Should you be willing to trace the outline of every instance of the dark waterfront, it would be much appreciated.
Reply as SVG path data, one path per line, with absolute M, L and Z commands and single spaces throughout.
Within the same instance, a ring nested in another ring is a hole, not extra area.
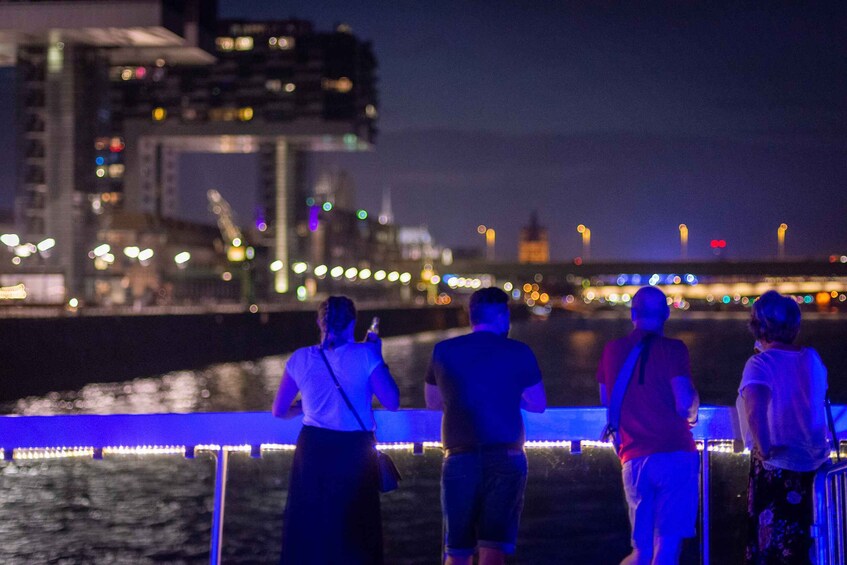
M 0 509 L 16 518 L 0 525 L 0 561 L 4 563 L 201 563 L 207 561 L 212 500 L 213 464 L 205 456 L 189 461 L 179 456 L 127 456 L 102 460 L 80 459 L 5 462 L 0 467 Z M 580 456 L 561 448 L 530 449 L 530 478 L 518 552 L 512 563 L 616 563 L 628 550 L 628 527 L 616 459 L 607 448 L 585 448 Z M 115 384 L 89 385 L 79 391 L 26 399 L 5 408 L 18 414 L 174 412 L 268 410 L 287 356 L 276 356 L 252 362 L 224 364 L 193 372 L 179 372 Z M 291 453 L 279 451 L 254 460 L 240 453 L 232 456 L 224 540 L 224 563 L 275 563 Z M 612 312 L 588 318 L 563 317 L 516 323 L 511 335 L 529 343 L 538 354 L 552 405 L 596 405 L 595 367 L 604 342 L 629 330 L 629 321 Z M 402 489 L 383 498 L 387 563 L 436 563 L 440 545 L 439 480 L 441 452 L 429 448 L 422 457 L 399 451 L 394 457 L 406 477 Z M 747 316 L 690 314 L 670 320 L 667 333 L 685 340 L 691 350 L 692 368 L 705 404 L 732 404 L 743 364 L 753 347 L 745 326 Z M 715 453 L 712 500 L 712 558 L 715 563 L 738 563 L 743 533 L 742 519 L 747 456 Z M 422 406 L 422 377 L 434 342 L 467 330 L 449 330 L 385 339 L 385 356 L 400 384 L 404 407 Z M 846 402 L 842 345 L 847 319 L 807 315 L 801 341 L 816 347 L 829 367 L 834 400 Z M 696 539 L 686 545 L 684 563 L 698 563 Z

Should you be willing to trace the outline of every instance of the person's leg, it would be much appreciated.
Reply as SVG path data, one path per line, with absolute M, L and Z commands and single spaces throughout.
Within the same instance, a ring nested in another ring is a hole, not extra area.
M 622 480 L 627 504 L 629 511 L 629 518 L 631 526 L 631 538 L 632 552 L 620 564 L 625 565 L 650 565 L 653 555 L 654 507 L 653 493 L 645 469 L 649 457 L 642 457 L 625 462 L 622 471 Z
M 489 547 L 479 547 L 479 558 L 478 565 L 505 565 L 506 561 L 506 555 L 502 550 Z
M 444 541 L 445 563 L 449 565 L 471 565 L 477 544 L 476 530 L 479 512 L 479 493 L 481 485 L 481 472 L 479 455 L 475 453 L 463 453 L 445 458 L 442 467 L 442 508 L 444 524 Z
M 651 455 L 651 473 L 656 491 L 655 522 L 653 565 L 675 565 L 679 562 L 683 538 L 696 536 L 696 524 L 699 500 L 699 454 L 695 452 L 670 452 Z
M 678 565 L 682 547 L 682 538 L 675 536 L 656 536 L 654 540 L 654 547 L 652 565 Z
M 478 535 L 478 546 L 480 554 L 480 564 L 505 564 L 505 556 L 514 553 L 515 549 L 520 518 L 523 506 L 527 475 L 527 461 L 525 453 L 521 450 L 504 451 L 483 454 L 483 484 L 481 496 L 481 508 Z

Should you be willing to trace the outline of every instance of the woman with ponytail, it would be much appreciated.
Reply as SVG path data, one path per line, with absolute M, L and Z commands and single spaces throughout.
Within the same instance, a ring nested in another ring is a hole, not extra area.
M 284 515 L 281 563 L 302 565 L 317 564 L 383 564 L 382 531 L 372 403 L 374 394 L 386 409 L 394 411 L 399 408 L 399 391 L 381 355 L 381 341 L 377 335 L 369 333 L 364 343 L 354 342 L 356 311 L 353 301 L 344 296 L 331 296 L 319 305 L 317 322 L 321 332 L 321 344 L 295 350 L 287 363 L 273 407 L 274 416 L 288 418 L 303 413 L 303 425 L 293 458 L 288 495 Z M 299 392 L 303 403 L 291 405 Z

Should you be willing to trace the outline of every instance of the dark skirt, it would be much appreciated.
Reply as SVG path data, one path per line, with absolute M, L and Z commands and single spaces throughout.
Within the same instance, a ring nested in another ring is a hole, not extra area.
M 812 563 L 810 553 L 812 549 L 811 527 L 813 519 L 813 484 L 815 471 L 799 472 L 782 469 L 767 470 L 759 460 L 752 459 L 748 487 L 748 538 L 745 556 L 745 565 L 804 565 Z
M 299 436 L 293 459 L 288 495 L 284 513 L 281 563 L 287 565 L 367 565 L 383 563 L 382 530 L 377 464 L 373 444 L 374 438 L 371 432 L 342 432 L 304 425 Z

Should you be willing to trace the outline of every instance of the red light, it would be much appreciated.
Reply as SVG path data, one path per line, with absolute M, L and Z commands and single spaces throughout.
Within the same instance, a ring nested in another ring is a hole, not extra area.
M 721 248 L 725 248 L 726 246 L 726 241 L 722 239 L 718 241 L 718 246 Z
M 719 244 L 718 240 L 713 240 L 715 239 L 711 240 L 710 245 L 711 248 L 717 248 Z
M 574 259 L 574 263 L 577 267 L 578 266 L 582 265 L 583 261 L 581 257 L 577 257 Z
M 135 71 L 135 75 L 137 79 L 142 79 L 146 76 L 146 72 L 147 72 L 145 67 L 137 67 Z

